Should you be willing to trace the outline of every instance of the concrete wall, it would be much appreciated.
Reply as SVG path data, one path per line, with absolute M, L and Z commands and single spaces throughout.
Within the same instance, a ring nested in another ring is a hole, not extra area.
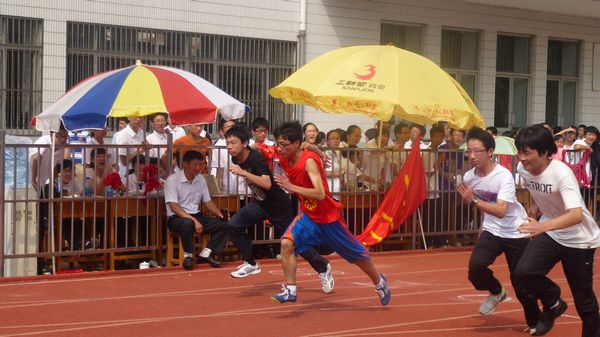
M 600 91 L 591 91 L 592 57 L 593 42 L 600 42 L 600 20 L 523 10 L 479 5 L 458 1 L 440 0 L 307 0 L 307 14 L 306 57 L 307 61 L 327 51 L 344 46 L 364 44 L 378 44 L 381 21 L 424 25 L 423 50 L 425 56 L 439 63 L 441 34 L 442 27 L 474 29 L 481 32 L 479 77 L 476 103 L 489 124 L 493 124 L 496 42 L 497 32 L 529 35 L 534 38 L 534 42 L 530 88 L 530 124 L 544 121 L 545 108 L 547 39 L 552 38 L 582 40 L 581 59 L 577 121 L 588 124 L 600 124 Z M 62 95 L 65 87 L 66 21 L 90 22 L 183 31 L 297 41 L 301 4 L 299 0 L 231 0 L 213 1 L 175 0 L 168 1 L 150 0 L 131 0 L 124 2 L 104 0 L 64 0 L 44 1 L 22 0 L 0 0 L 0 14 L 44 19 L 44 36 L 43 107 L 48 106 Z M 343 120 L 306 108 L 303 121 L 313 121 L 324 131 L 354 123 L 367 128 L 372 127 L 374 121 L 366 118 L 349 116 Z

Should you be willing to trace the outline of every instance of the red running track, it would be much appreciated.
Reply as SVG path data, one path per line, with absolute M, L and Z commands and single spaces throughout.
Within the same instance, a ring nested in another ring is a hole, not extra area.
M 262 273 L 243 279 L 233 279 L 228 275 L 239 263 L 230 263 L 219 269 L 201 266 L 190 272 L 177 268 L 166 268 L 109 273 L 88 273 L 80 276 L 66 275 L 41 279 L 1 280 L 0 285 L 0 336 L 212 336 L 411 336 L 461 337 L 478 336 L 529 336 L 521 332 L 525 327 L 521 307 L 514 297 L 505 260 L 499 257 L 493 268 L 497 276 L 509 289 L 510 298 L 499 305 L 495 314 L 483 317 L 478 314 L 478 306 L 487 294 L 473 289 L 466 278 L 469 250 L 440 250 L 427 252 L 404 252 L 374 255 L 373 259 L 378 269 L 387 275 L 393 292 L 391 305 L 382 307 L 367 277 L 356 268 L 337 257 L 331 257 L 336 284 L 335 293 L 322 294 L 317 276 L 304 261 L 298 264 L 298 302 L 294 304 L 276 304 L 268 297 L 278 291 L 282 277 L 281 267 L 277 260 L 262 262 Z M 547 336 L 568 337 L 581 335 L 581 325 L 561 267 L 557 266 L 550 275 L 561 287 L 569 308 Z M 595 266 L 595 291 L 600 294 L 599 271 Z

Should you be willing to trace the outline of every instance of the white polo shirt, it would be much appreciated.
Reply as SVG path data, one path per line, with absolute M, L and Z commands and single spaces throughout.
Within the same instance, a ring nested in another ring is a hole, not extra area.
M 165 133 L 160 133 L 154 130 L 151 134 L 147 135 L 146 140 L 149 144 L 156 145 L 166 145 L 167 143 L 167 134 Z M 161 158 L 162 155 L 166 152 L 167 148 L 165 147 L 163 148 L 151 148 L 149 152 L 149 156 L 152 158 Z
M 144 140 L 144 131 L 140 128 L 137 133 L 133 131 L 129 125 L 119 132 L 117 137 L 115 138 L 114 143 L 120 145 L 141 145 Z M 131 147 L 129 148 L 118 148 L 118 156 L 128 156 L 133 153 L 136 152 L 136 148 Z M 123 180 L 127 174 L 127 166 L 123 165 L 119 157 L 117 159 L 119 166 L 119 172 Z
M 201 174 L 196 175 L 192 182 L 189 182 L 185 175 L 183 169 L 167 177 L 164 189 L 166 207 L 168 216 L 176 215 L 170 208 L 168 203 L 171 202 L 177 203 L 187 214 L 195 214 L 199 212 L 199 208 L 200 202 L 206 203 L 211 200 L 210 194 L 204 178 Z

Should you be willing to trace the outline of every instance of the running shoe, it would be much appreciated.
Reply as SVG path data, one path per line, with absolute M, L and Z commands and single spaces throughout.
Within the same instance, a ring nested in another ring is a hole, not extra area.
M 507 297 L 507 292 L 504 286 L 502 286 L 501 291 L 499 294 L 490 294 L 487 298 L 480 306 L 479 311 L 481 315 L 488 315 L 492 313 L 496 310 L 498 303 L 504 301 Z
M 391 292 L 388 286 L 387 281 L 387 280 L 383 274 L 380 274 L 380 277 L 383 282 L 382 286 L 375 289 L 380 299 L 381 304 L 385 306 L 386 305 L 388 305 L 391 299 Z
M 559 298 L 556 305 L 549 309 L 544 309 L 536 326 L 536 330 L 535 335 L 537 336 L 541 336 L 547 333 L 553 328 L 555 319 L 562 315 L 566 311 L 568 306 L 566 302 Z
M 258 274 L 261 272 L 261 269 L 258 262 L 254 265 L 249 264 L 248 262 L 245 262 L 241 265 L 240 265 L 236 271 L 230 273 L 231 276 L 235 278 L 244 278 L 251 275 Z
M 282 304 L 282 303 L 289 302 L 296 302 L 297 298 L 297 295 L 291 293 L 289 289 L 286 286 L 282 285 L 282 292 L 278 294 L 274 294 L 270 297 L 274 302 Z
M 333 292 L 334 288 L 334 279 L 331 272 L 331 266 L 328 262 L 326 271 L 322 273 L 319 273 L 319 277 L 322 285 L 322 288 L 323 292 L 327 294 Z

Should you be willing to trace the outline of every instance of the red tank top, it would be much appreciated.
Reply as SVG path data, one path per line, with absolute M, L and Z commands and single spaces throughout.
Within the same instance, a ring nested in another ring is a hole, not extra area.
M 307 188 L 312 188 L 314 187 L 305 169 L 306 161 L 311 158 L 316 162 L 322 181 L 325 192 L 325 198 L 321 200 L 311 199 L 298 195 L 300 202 L 300 209 L 312 220 L 318 224 L 325 224 L 340 220 L 340 214 L 343 210 L 343 206 L 331 197 L 325 175 L 321 164 L 321 160 L 317 154 L 308 150 L 303 150 L 302 156 L 299 161 L 292 166 L 287 158 L 281 158 L 280 163 L 288 178 L 292 184 Z

